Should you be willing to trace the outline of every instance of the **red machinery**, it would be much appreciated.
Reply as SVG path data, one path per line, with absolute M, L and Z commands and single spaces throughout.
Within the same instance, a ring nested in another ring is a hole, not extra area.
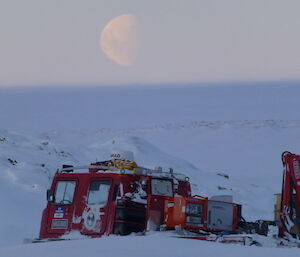
M 231 202 L 220 201 L 221 199 L 214 200 L 199 196 L 187 197 L 176 196 L 165 200 L 165 225 L 169 228 L 173 228 L 179 226 L 190 231 L 197 231 L 201 230 L 213 232 L 227 232 L 231 233 L 235 232 L 241 220 L 241 206 Z
M 283 175 L 283 179 L 282 190 L 280 211 L 279 228 L 279 236 L 288 239 L 292 237 L 300 240 L 300 156 L 293 154 L 289 152 L 284 152 L 282 155 L 282 160 L 284 168 Z
M 112 160 L 93 163 L 89 166 L 81 167 L 65 166 L 55 174 L 51 187 L 47 192 L 48 205 L 43 212 L 40 231 L 40 239 L 56 239 L 75 230 L 81 234 L 92 237 L 98 237 L 103 235 L 116 234 L 125 235 L 134 232 L 143 232 L 147 230 L 158 230 L 162 226 L 173 230 L 176 226 L 195 231 L 203 230 L 213 232 L 218 232 L 222 231 L 235 232 L 241 217 L 241 206 L 236 204 L 218 199 L 212 200 L 198 196 L 192 197 L 190 184 L 186 176 L 174 173 L 172 169 L 165 173 L 160 169 L 153 170 L 137 166 L 136 162 L 127 159 L 120 154 L 112 154 Z

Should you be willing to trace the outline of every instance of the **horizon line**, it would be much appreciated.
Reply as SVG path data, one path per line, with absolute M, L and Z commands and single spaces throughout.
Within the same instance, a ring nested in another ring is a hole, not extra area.
M 271 85 L 277 84 L 278 85 L 283 83 L 294 84 L 300 84 L 300 79 L 282 79 L 280 80 L 242 80 L 222 81 L 218 81 L 214 82 L 210 81 L 188 82 L 178 82 L 146 83 L 126 83 L 122 84 L 118 83 L 107 84 L 103 83 L 87 84 L 57 84 L 59 83 L 53 84 L 35 84 L 29 85 L 31 84 L 17 85 L 0 85 L 0 89 L 23 89 L 30 88 L 35 89 L 50 88 L 84 88 L 82 87 L 91 88 L 134 88 L 139 87 L 150 88 L 161 87 L 165 88 L 172 87 L 183 87 L 181 86 L 190 87 L 223 86 L 237 86 L 241 85 L 246 86 L 250 86 L 254 84 Z

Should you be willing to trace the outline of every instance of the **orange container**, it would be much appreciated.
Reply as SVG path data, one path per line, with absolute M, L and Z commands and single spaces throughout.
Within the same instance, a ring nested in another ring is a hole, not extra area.
M 165 200 L 165 223 L 168 228 L 172 229 L 177 226 L 181 226 L 182 228 L 199 230 L 200 229 L 206 229 L 207 225 L 207 202 L 208 202 L 207 198 L 197 196 L 193 197 L 187 197 L 175 196 Z

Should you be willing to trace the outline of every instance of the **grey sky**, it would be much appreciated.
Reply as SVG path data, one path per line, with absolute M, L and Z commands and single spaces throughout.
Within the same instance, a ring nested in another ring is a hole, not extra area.
M 295 80 L 300 79 L 300 0 L 192 0 L 180 1 L 154 0 L 150 1 L 134 0 L 105 1 L 95 0 L 0 0 L 0 86 L 25 85 L 78 85 L 101 84 L 122 84 L 139 83 L 143 84 L 164 83 L 181 83 L 211 81 L 267 80 L 286 79 Z M 99 36 L 102 29 L 109 20 L 119 15 L 128 13 L 135 14 L 140 21 L 141 37 L 138 59 L 133 67 L 122 67 L 108 60 L 99 47 Z

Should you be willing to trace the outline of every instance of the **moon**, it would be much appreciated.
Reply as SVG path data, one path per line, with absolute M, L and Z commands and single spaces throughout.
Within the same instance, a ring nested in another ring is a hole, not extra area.
M 138 32 L 139 28 L 138 20 L 135 15 L 129 14 L 124 14 L 113 19 L 108 22 L 103 29 L 100 36 L 100 46 L 105 55 L 111 60 L 116 63 L 123 66 L 131 66 L 135 63 L 137 54 L 138 44 Z

